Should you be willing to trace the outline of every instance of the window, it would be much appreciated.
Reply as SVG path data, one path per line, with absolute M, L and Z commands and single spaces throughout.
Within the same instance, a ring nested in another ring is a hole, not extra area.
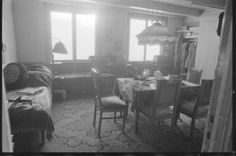
M 130 30 L 129 49 L 129 61 L 152 61 L 154 56 L 160 54 L 160 45 L 138 45 L 138 40 L 136 36 L 137 35 L 143 31 L 146 27 L 151 25 L 152 23 L 152 21 L 151 20 L 143 19 L 137 19 L 131 18 L 130 21 Z
M 60 54 L 54 53 L 54 61 L 65 61 L 84 60 L 88 60 L 89 56 L 94 56 L 95 54 L 95 15 L 83 14 L 64 13 L 60 12 L 51 12 L 51 35 L 52 47 L 54 46 L 56 42 L 61 41 L 65 46 L 68 53 L 69 54 Z

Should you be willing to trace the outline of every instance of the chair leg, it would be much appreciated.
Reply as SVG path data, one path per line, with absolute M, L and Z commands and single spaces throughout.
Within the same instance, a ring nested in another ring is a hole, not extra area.
M 152 119 L 151 122 L 151 144 L 153 147 L 154 143 L 154 124 L 155 122 L 154 121 L 156 120 Z
M 123 112 L 120 112 L 120 117 L 123 117 Z
M 191 125 L 191 129 L 190 136 L 192 140 L 193 136 L 195 125 L 195 118 L 192 118 Z
M 125 134 L 125 126 L 127 118 L 128 112 L 126 111 L 124 112 L 123 113 L 123 134 Z
M 100 134 L 102 121 L 102 113 L 104 112 L 100 112 L 99 124 L 98 135 L 99 139 L 100 138 Z
M 175 133 L 176 119 L 174 119 L 176 118 L 172 119 L 171 126 L 171 130 L 170 135 L 171 133 L 170 138 L 170 139 L 174 139 L 173 138 L 175 134 Z
M 138 131 L 138 126 L 139 122 L 138 124 L 139 116 L 139 112 L 140 111 L 136 110 L 135 117 L 135 133 L 139 132 Z
M 42 140 L 41 145 L 44 145 L 45 143 L 45 132 L 42 128 L 41 130 L 41 138 Z
M 96 120 L 97 107 L 95 103 L 94 110 L 94 114 L 93 125 L 95 128 Z
M 116 112 L 114 112 L 114 123 L 118 123 L 116 121 Z
M 157 127 L 160 127 L 160 123 L 161 123 L 158 119 L 157 123 Z
M 173 138 L 175 134 L 175 131 L 177 124 L 178 119 L 180 119 L 179 116 L 180 118 L 180 114 L 181 113 L 177 112 L 176 116 L 174 116 L 173 120 L 172 118 L 173 122 L 171 122 L 171 138 Z

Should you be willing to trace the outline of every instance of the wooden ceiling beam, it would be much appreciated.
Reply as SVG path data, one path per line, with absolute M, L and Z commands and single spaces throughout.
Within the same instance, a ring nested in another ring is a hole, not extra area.
M 214 8 L 219 9 L 224 9 L 226 1 L 227 0 L 188 0 L 191 1 L 192 4 L 202 6 Z
M 182 15 L 187 16 L 185 15 L 191 16 L 200 17 L 204 10 L 193 8 L 186 7 L 177 5 L 170 4 L 159 2 L 158 3 L 154 1 L 150 0 L 99 0 L 98 3 L 109 3 L 113 5 L 121 6 L 126 7 L 135 7 L 148 9 L 152 9 L 154 10 L 158 8 L 158 10 L 165 12 L 174 14 L 178 15 Z
M 150 9 L 155 10 L 157 9 L 164 12 L 164 13 L 168 13 L 183 16 L 187 16 L 200 17 L 202 14 L 204 10 L 200 9 L 192 8 L 176 5 L 159 2 L 158 3 L 154 1 L 150 0 L 62 0 L 65 2 L 80 3 L 84 3 L 88 2 L 90 4 L 104 6 L 108 6 L 124 8 L 129 8 L 133 9 L 137 8 Z M 54 0 L 40 0 L 43 1 L 51 2 Z M 56 0 L 59 1 L 61 0 Z M 90 3 L 93 2 L 95 3 Z

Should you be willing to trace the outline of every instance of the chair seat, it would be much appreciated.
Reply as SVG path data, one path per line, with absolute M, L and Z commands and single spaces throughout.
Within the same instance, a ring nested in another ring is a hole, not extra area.
M 193 112 L 195 104 L 195 102 L 193 101 L 189 101 L 185 103 L 181 106 L 181 108 L 180 112 L 189 116 L 193 116 Z M 205 106 L 198 106 L 197 111 L 195 115 L 197 117 L 203 117 L 207 115 L 209 107 L 209 105 Z
M 115 96 L 108 96 L 110 97 L 105 97 L 101 98 L 102 105 L 101 103 L 101 105 L 102 109 L 107 110 L 114 110 L 112 109 L 116 110 L 119 110 L 126 109 L 126 105 L 125 102 L 122 101 L 122 100 Z
M 173 116 L 173 111 L 170 107 L 160 106 L 161 107 L 156 107 L 155 119 L 162 120 L 164 119 L 171 118 L 172 114 Z M 145 106 L 141 107 L 140 111 L 144 113 L 142 114 L 144 114 L 150 118 L 152 117 L 152 114 L 153 108 L 150 104 L 150 106 Z

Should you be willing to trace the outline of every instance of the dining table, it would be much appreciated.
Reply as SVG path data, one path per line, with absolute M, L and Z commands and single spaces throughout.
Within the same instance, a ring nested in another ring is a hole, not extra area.
M 131 103 L 131 111 L 135 113 L 135 108 L 139 105 L 144 105 L 145 101 L 154 101 L 154 97 L 156 88 L 156 83 L 159 82 L 155 80 L 154 77 L 148 77 L 147 79 L 143 80 L 138 80 L 134 78 L 118 78 L 115 80 L 115 84 L 113 89 L 113 93 L 117 96 L 118 96 L 123 100 L 128 102 Z M 201 85 L 196 84 L 183 80 L 181 82 L 180 89 L 179 98 L 178 102 L 181 103 L 181 100 L 189 99 L 193 99 L 197 96 L 200 86 Z M 168 76 L 161 78 L 166 80 L 170 79 Z

